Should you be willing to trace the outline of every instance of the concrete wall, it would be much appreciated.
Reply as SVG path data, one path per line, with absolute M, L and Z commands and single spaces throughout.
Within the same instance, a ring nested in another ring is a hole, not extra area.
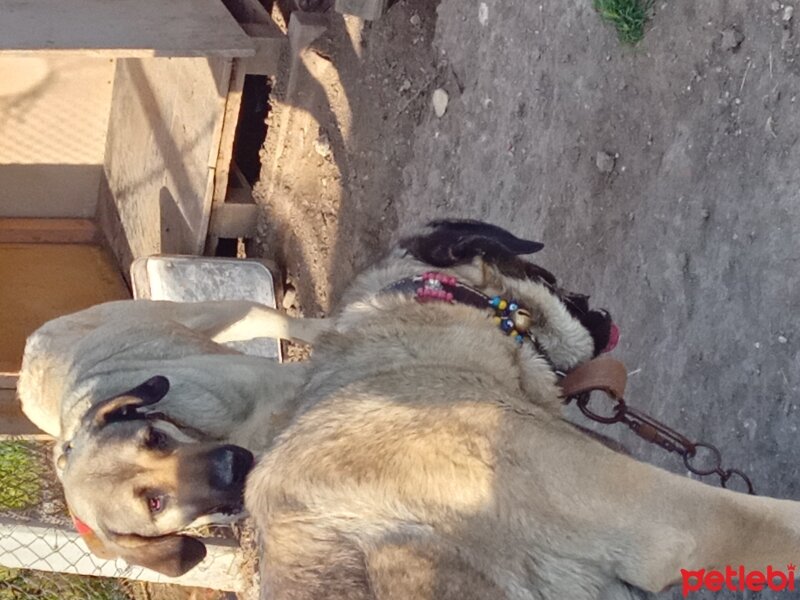
M 0 56 L 0 217 L 92 217 L 95 212 L 100 181 L 102 174 L 115 64 L 114 59 L 76 56 L 24 57 Z

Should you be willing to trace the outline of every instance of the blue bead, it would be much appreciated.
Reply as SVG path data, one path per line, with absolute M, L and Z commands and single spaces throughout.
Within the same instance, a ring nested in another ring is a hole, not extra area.
M 515 312 L 519 307 L 518 303 L 516 301 L 512 301 L 509 305 L 508 309 L 512 312 Z
M 524 340 L 524 336 L 520 334 L 518 334 L 515 339 L 520 344 L 522 344 Z
M 509 319 L 505 319 L 501 324 L 501 329 L 505 332 L 509 332 L 514 326 L 514 322 Z
M 491 298 L 490 302 L 489 302 L 491 306 L 496 308 L 499 304 L 501 299 L 499 296 L 494 296 L 496 297 Z

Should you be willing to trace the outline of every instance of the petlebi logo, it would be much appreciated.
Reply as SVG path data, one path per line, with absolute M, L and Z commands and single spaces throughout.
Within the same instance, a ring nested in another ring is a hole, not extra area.
M 685 599 L 690 593 L 704 589 L 715 592 L 724 590 L 737 591 L 761 591 L 767 589 L 774 591 L 795 591 L 795 564 L 788 564 L 785 570 L 777 569 L 770 565 L 765 571 L 756 570 L 747 572 L 741 564 L 737 569 L 729 565 L 725 567 L 725 571 L 704 569 L 693 571 L 681 569 L 682 579 L 682 592 Z

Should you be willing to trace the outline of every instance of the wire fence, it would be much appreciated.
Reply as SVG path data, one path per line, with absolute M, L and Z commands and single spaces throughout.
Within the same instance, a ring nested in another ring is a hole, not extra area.
M 61 487 L 52 465 L 53 443 L 21 439 L 0 441 L 0 600 L 149 600 L 160 597 L 173 599 L 188 598 L 218 599 L 226 596 L 218 592 L 193 590 L 162 584 L 167 579 L 139 567 L 133 567 L 120 560 L 108 561 L 93 556 L 73 528 Z M 238 546 L 234 530 L 229 527 L 212 527 L 199 533 L 220 543 L 209 546 L 209 558 L 187 575 L 186 583 L 227 590 L 236 589 L 239 567 L 235 550 Z
M 53 442 L 47 442 L 19 439 L 0 442 L 0 518 L 45 523 L 65 527 L 71 524 L 61 487 L 56 477 L 52 462 Z

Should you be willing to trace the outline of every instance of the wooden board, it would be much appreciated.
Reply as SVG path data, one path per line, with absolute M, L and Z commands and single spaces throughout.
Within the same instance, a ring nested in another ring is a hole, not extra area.
M 385 13 L 388 8 L 388 0 L 335 0 L 335 10 L 340 13 L 353 15 L 365 20 L 375 20 L 381 17 Z
M 110 256 L 100 247 L 89 245 L 41 244 L 0 244 L 0 329 L 2 336 L 0 347 L 0 373 L 13 373 L 19 369 L 26 337 L 46 321 L 106 301 L 131 297 Z
M 12 56 L 0 53 L 0 180 L 0 217 L 68 217 L 89 218 L 95 214 L 98 188 L 102 175 L 102 169 L 115 63 L 113 59 L 78 56 Z M 0 14 L 6 9 L 0 1 Z M 0 29 L 4 18 L 0 16 Z
M 7 438 L 11 438 L 24 437 L 28 439 L 53 439 L 45 433 L 40 430 L 28 420 L 22 412 L 21 408 L 14 389 L 0 389 L 0 440 Z
M 66 52 L 95 56 L 122 57 L 172 56 L 177 57 L 210 56 L 239 57 L 252 56 L 254 52 L 252 44 L 219 0 L 14 0 L 0 5 L 0 49 L 17 53 Z
M 228 188 L 231 165 L 233 158 L 233 148 L 241 105 L 244 82 L 246 74 L 244 66 L 241 61 L 236 61 L 233 66 L 229 88 L 224 112 L 220 146 L 216 162 L 215 183 L 213 198 L 213 204 L 220 204 L 225 202 Z
M 264 8 L 255 0 L 226 0 L 227 7 L 242 23 L 242 28 L 251 36 L 258 50 L 258 56 L 234 61 L 226 104 L 220 146 L 216 166 L 215 188 L 213 198 L 214 203 L 225 202 L 228 189 L 230 171 L 232 164 L 233 146 L 240 113 L 245 76 L 249 74 L 261 74 L 275 77 L 278 73 L 280 57 L 287 42 L 286 36 L 280 31 Z
M 66 243 L 85 244 L 98 243 L 100 239 L 98 230 L 92 221 L 85 219 L 60 219 L 0 218 L 0 243 Z
M 202 252 L 210 215 L 215 170 L 231 73 L 232 60 L 193 58 L 169 59 L 134 59 L 118 59 L 109 125 L 105 169 L 106 185 L 101 188 L 99 203 L 100 224 L 124 272 L 133 259 L 159 253 L 197 254 Z

